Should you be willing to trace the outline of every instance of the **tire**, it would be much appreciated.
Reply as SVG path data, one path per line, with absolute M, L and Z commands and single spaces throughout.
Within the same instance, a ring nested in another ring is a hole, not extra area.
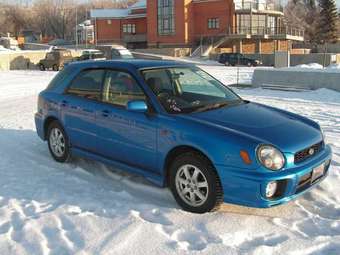
M 39 67 L 40 71 L 45 71 L 46 69 L 44 65 L 42 64 L 40 64 Z
M 229 62 L 227 60 L 225 63 L 225 66 L 230 66 Z
M 214 167 L 206 157 L 198 153 L 192 152 L 188 152 L 177 157 L 172 164 L 170 168 L 170 177 L 169 175 L 170 188 L 177 203 L 186 211 L 197 213 L 204 213 L 218 210 L 219 206 L 223 203 L 223 189 L 219 178 Z M 196 172 L 197 179 L 194 177 Z
M 250 63 L 249 61 L 247 64 L 248 67 L 251 67 L 252 65 L 251 61 Z
M 67 135 L 60 123 L 58 121 L 54 121 L 49 125 L 47 135 L 48 146 L 51 156 L 58 162 L 62 163 L 66 162 L 70 160 L 70 149 L 69 140 Z
M 59 66 L 55 64 L 52 66 L 53 71 L 59 71 Z

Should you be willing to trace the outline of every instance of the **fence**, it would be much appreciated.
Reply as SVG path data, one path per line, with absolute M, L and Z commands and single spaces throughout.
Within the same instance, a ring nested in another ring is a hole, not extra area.
M 37 69 L 38 67 L 37 65 L 41 59 L 44 59 L 47 51 L 41 50 L 39 51 L 21 51 L 5 52 L 1 52 L 0 55 L 0 70 L 16 70 Z M 71 50 L 73 56 L 78 56 L 80 53 L 80 51 Z

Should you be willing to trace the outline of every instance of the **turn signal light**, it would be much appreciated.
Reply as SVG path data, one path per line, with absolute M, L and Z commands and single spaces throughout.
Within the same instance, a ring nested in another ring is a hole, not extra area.
M 240 153 L 241 158 L 243 159 L 244 163 L 249 165 L 249 164 L 253 163 L 252 162 L 249 155 L 247 151 L 243 150 L 241 150 Z

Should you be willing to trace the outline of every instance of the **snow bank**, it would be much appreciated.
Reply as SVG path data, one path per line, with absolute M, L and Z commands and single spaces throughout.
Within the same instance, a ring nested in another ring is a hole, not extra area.
M 303 71 L 310 71 L 315 72 L 313 71 L 320 72 L 340 72 L 340 64 L 332 64 L 324 68 L 323 66 L 317 63 L 312 63 L 308 64 L 305 64 L 294 66 L 287 68 L 281 68 L 278 70 L 284 70 Z
M 334 152 L 330 175 L 323 183 L 297 200 L 283 206 L 267 209 L 254 209 L 228 205 L 224 205 L 221 211 L 202 215 L 194 215 L 180 210 L 168 190 L 155 187 L 138 176 L 130 175 L 89 160 L 78 159 L 68 164 L 60 164 L 53 161 L 44 142 L 40 141 L 35 132 L 33 115 L 36 110 L 37 93 L 44 88 L 55 73 L 51 72 L 0 72 L 0 223 L 0 254 L 120 254 L 259 254 L 296 254 L 311 255 L 338 254 L 340 249 L 340 172 L 340 94 L 329 90 L 322 90 L 298 93 L 273 91 L 259 89 L 237 90 L 244 98 L 295 112 L 318 121 L 323 128 Z M 236 68 L 219 69 L 218 66 L 205 67 L 208 72 L 215 74 L 220 73 L 220 80 L 231 81 L 235 76 Z M 247 74 L 251 74 L 253 69 L 249 69 Z
M 303 64 L 291 67 L 295 69 L 296 68 L 303 68 L 318 69 L 323 69 L 323 66 L 317 63 L 312 63 L 308 64 Z

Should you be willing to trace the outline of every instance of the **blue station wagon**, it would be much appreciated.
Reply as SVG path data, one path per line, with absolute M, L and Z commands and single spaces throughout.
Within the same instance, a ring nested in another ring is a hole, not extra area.
M 325 143 L 322 131 L 317 123 L 304 117 L 289 112 L 242 99 L 230 89 L 196 66 L 172 61 L 130 60 L 74 62 L 57 74 L 45 90 L 40 93 L 35 121 L 38 135 L 47 142 L 52 157 L 59 162 L 66 162 L 74 155 L 99 161 L 133 173 L 140 174 L 158 185 L 170 188 L 178 204 L 185 210 L 197 213 L 202 213 L 215 210 L 224 202 L 259 208 L 265 208 L 281 204 L 291 200 L 307 191 L 321 181 L 327 176 L 331 160 L 331 147 Z

